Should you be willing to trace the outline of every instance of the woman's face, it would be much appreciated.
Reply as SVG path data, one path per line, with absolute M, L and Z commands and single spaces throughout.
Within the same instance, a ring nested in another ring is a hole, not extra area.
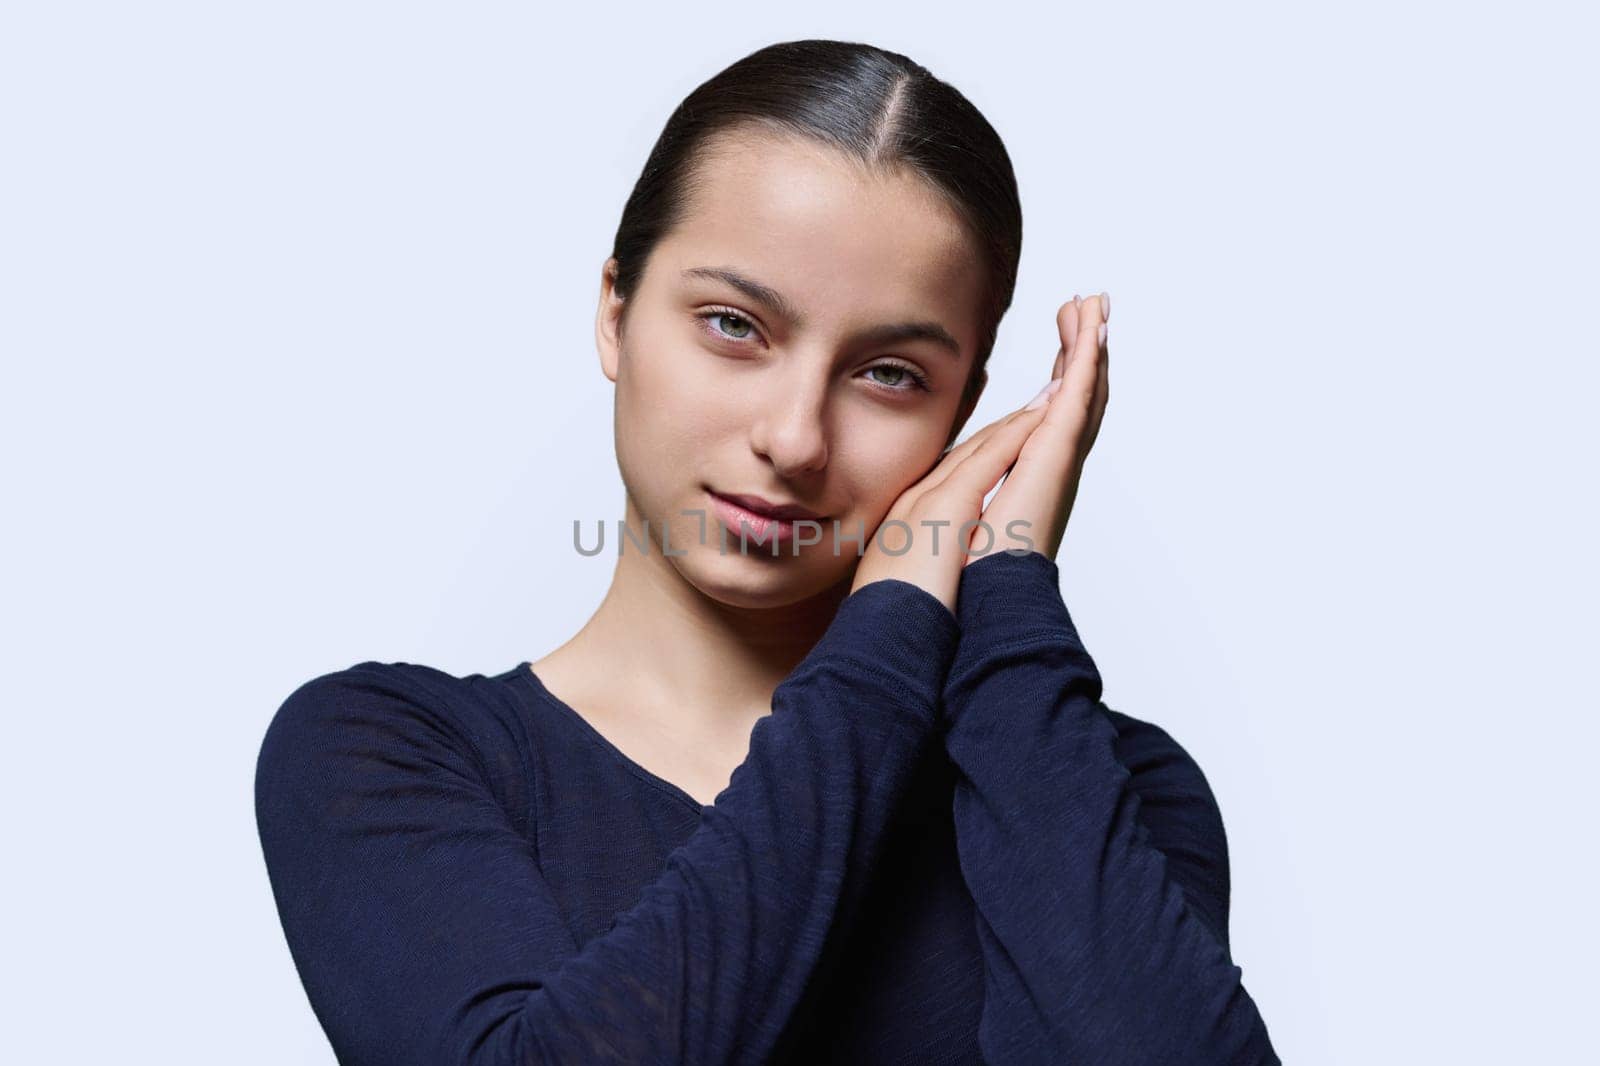
M 726 136 L 704 156 L 692 202 L 679 226 L 658 243 L 627 306 L 612 290 L 609 260 L 603 273 L 597 339 L 604 373 L 616 384 L 616 448 L 632 521 L 649 523 L 651 550 L 709 597 L 739 607 L 778 607 L 821 593 L 852 577 L 862 549 L 899 495 L 928 472 L 971 411 L 960 403 L 976 351 L 983 270 L 958 217 L 915 176 L 871 176 L 827 147 L 772 134 Z M 802 523 L 792 540 L 741 542 L 738 524 L 730 524 L 723 548 L 717 495 L 752 495 L 814 511 L 821 535 Z M 941 528 L 941 551 L 955 532 Z M 664 527 L 672 554 L 661 551 Z

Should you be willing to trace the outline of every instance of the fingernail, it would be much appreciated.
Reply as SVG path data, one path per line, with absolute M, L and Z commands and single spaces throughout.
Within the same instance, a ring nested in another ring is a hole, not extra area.
M 1023 410 L 1032 410 L 1047 404 L 1054 393 L 1059 390 L 1063 379 L 1056 378 L 1042 388 L 1038 394 L 1026 404 Z
M 1098 340 L 1099 344 L 1103 349 L 1106 345 L 1108 330 L 1107 325 L 1103 320 L 1098 327 Z
M 1102 314 L 1103 320 L 1109 320 L 1109 294 L 1103 290 L 1099 295 L 1101 304 Z

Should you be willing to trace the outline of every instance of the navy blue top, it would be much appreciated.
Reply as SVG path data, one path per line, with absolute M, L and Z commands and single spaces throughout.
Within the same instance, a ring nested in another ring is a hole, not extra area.
M 1227 847 L 1218 806 L 1197 764 L 1164 730 L 1110 709 L 1060 594 L 1058 565 L 1043 554 L 994 553 L 963 569 L 956 613 L 910 582 L 881 579 L 848 595 L 821 640 L 778 687 L 727 787 L 707 807 L 631 760 L 542 685 L 526 661 L 500 674 L 457 676 L 417 664 L 366 662 L 310 680 L 290 695 L 269 726 L 257 764 L 256 799 L 261 842 L 287 941 L 314 1010 L 343 1064 L 640 1063 L 1278 1063 L 1264 1023 L 1229 953 Z

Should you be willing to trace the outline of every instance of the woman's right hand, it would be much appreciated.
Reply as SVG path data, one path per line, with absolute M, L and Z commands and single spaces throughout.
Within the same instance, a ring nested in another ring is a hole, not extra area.
M 983 499 L 1016 461 L 1024 443 L 1043 420 L 1050 397 L 1060 380 L 1052 382 L 1029 406 L 1013 412 L 988 425 L 948 451 L 933 470 L 901 494 L 871 537 L 855 573 L 851 593 L 871 582 L 893 578 L 922 587 L 954 612 L 962 569 L 973 539 L 983 546 L 989 537 L 973 525 L 962 538 L 961 527 L 982 518 Z M 994 530 L 991 551 L 1010 547 L 1006 530 Z M 883 530 L 894 519 L 905 524 Z M 885 543 L 899 555 L 884 550 Z

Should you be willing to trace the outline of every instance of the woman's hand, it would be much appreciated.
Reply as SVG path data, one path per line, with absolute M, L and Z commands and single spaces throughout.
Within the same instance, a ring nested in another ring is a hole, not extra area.
M 1078 490 L 1083 464 L 1097 435 L 1108 400 L 1108 349 L 1105 338 L 1110 299 L 1103 293 L 1084 299 L 1077 297 L 1061 306 L 1056 319 L 1062 341 L 1052 373 L 1052 381 L 1061 381 L 1058 390 L 1043 411 L 1044 415 L 1022 445 L 1016 463 L 982 515 L 996 536 L 992 551 L 1024 547 L 1007 535 L 1011 522 L 1020 522 L 1034 549 L 1053 559 L 1057 552 Z M 984 530 L 978 529 L 971 539 L 977 548 L 984 549 Z M 965 557 L 964 565 L 993 552 Z
M 961 572 L 972 535 L 983 536 L 982 531 L 971 525 L 963 538 L 961 526 L 979 520 L 983 499 L 1018 457 L 1023 445 L 1042 423 L 1049 406 L 1029 406 L 988 425 L 948 451 L 928 474 L 902 493 L 890 509 L 863 552 L 850 591 L 875 581 L 892 578 L 915 584 L 939 599 L 954 613 Z M 902 554 L 891 554 L 883 549 L 883 543 Z M 890 526 L 896 519 L 905 526 Z

